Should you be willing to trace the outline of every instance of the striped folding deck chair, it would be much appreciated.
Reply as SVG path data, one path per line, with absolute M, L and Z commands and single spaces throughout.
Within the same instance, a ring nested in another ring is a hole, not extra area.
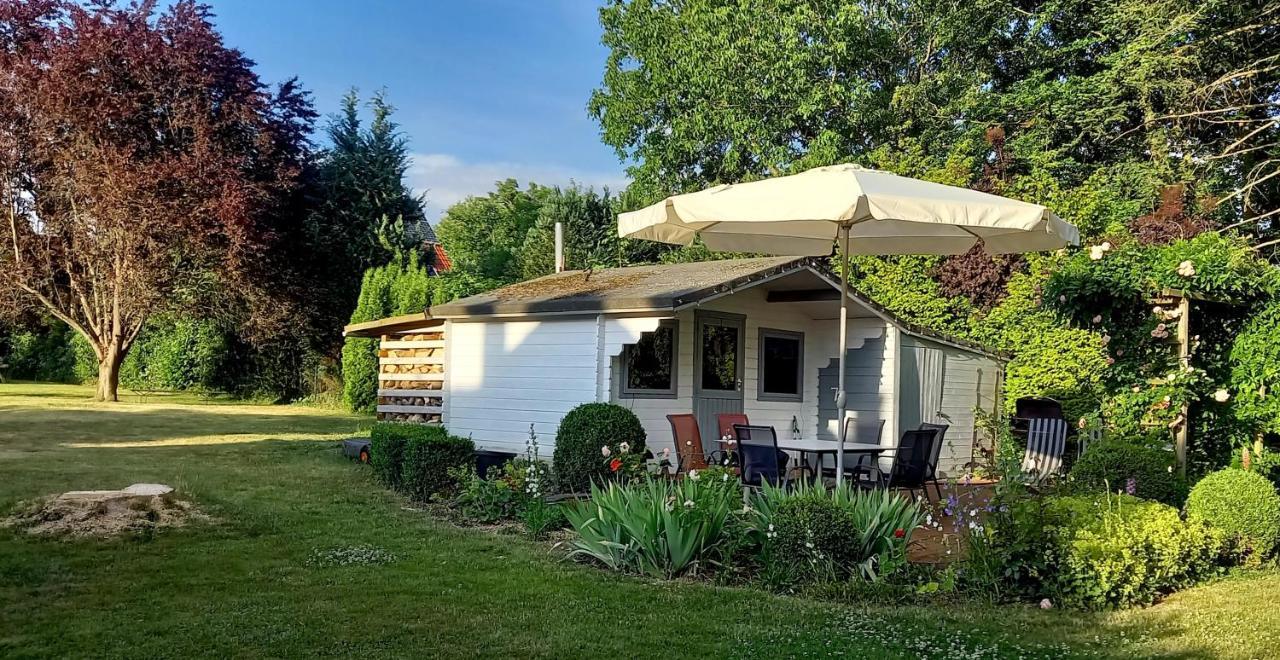
M 1029 420 L 1027 439 L 1027 447 L 1022 464 L 1022 469 L 1026 472 L 1035 474 L 1038 480 L 1061 470 L 1068 426 L 1066 421 L 1060 418 L 1034 418 Z

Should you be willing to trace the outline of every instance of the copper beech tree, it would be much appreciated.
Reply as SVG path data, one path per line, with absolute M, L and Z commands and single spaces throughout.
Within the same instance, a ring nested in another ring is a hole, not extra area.
M 262 264 L 271 260 L 272 243 L 279 240 L 280 204 L 292 192 L 307 149 L 307 138 L 314 115 L 307 97 L 291 81 L 271 91 L 258 79 L 248 58 L 223 44 L 206 7 L 183 0 L 158 13 L 154 1 L 122 5 L 107 1 L 80 4 L 58 0 L 0 0 L 0 209 L 6 244 L 0 254 L 0 287 L 11 301 L 41 306 L 89 340 L 99 361 L 97 398 L 116 401 L 120 363 L 151 313 L 196 299 L 202 290 L 247 291 L 261 283 Z

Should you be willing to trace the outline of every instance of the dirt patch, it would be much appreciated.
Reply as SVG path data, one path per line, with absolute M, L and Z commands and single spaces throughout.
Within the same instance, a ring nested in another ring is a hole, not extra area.
M 208 516 L 198 511 L 191 502 L 181 499 L 173 491 L 156 494 L 146 491 L 136 492 L 124 491 L 81 491 L 52 496 L 20 504 L 16 511 L 0 523 L 4 527 L 15 528 L 34 535 L 80 538 L 107 538 L 122 535 L 150 535 L 161 529 L 180 527 L 197 520 L 209 520 Z

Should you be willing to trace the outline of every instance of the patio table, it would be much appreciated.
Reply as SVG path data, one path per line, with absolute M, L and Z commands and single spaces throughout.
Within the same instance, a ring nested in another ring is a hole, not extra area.
M 814 474 L 818 474 L 821 469 L 823 455 L 830 454 L 834 458 L 839 451 L 837 442 L 813 438 L 787 439 L 778 438 L 776 443 L 779 449 L 800 453 L 800 460 L 807 465 L 806 455 L 813 454 L 816 458 L 816 464 L 814 468 Z M 897 447 L 868 443 L 845 442 L 844 447 L 845 453 L 862 454 L 870 456 L 877 461 L 881 453 L 896 451 Z

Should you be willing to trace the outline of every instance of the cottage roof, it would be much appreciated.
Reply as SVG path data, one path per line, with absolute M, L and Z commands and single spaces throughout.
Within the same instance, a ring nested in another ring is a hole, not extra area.
M 772 279 L 808 269 L 837 288 L 839 280 L 824 260 L 789 257 L 769 257 L 670 264 L 656 264 L 590 271 L 569 271 L 519 283 L 433 307 L 425 313 L 348 326 L 345 333 L 350 336 L 372 336 L 405 330 L 413 319 L 418 325 L 437 324 L 446 319 L 641 312 L 671 312 Z M 857 303 L 911 335 L 944 343 L 1000 359 L 1006 358 L 977 344 L 918 326 L 902 319 L 854 289 L 850 295 Z

